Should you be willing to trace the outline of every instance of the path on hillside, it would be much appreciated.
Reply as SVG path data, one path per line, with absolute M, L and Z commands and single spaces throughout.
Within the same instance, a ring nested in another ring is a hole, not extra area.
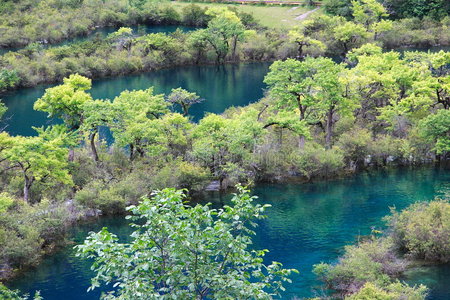
M 314 9 L 298 16 L 294 19 L 297 20 L 303 20 L 311 14 L 318 10 L 320 8 L 318 7 Z

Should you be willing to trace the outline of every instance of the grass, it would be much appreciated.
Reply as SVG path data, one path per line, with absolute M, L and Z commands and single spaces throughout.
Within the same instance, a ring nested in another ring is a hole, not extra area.
M 302 20 L 295 20 L 296 17 L 311 10 L 312 8 L 300 6 L 296 7 L 288 6 L 271 5 L 271 6 L 266 5 L 262 6 L 258 5 L 238 4 L 201 3 L 195 3 L 198 5 L 204 7 L 236 7 L 240 10 L 247 13 L 252 13 L 257 21 L 262 25 L 271 28 L 291 28 L 297 25 L 301 24 Z M 188 2 L 172 2 L 174 7 L 181 9 L 186 6 L 192 4 Z M 312 16 L 320 13 L 320 10 L 309 15 L 306 19 L 310 18 Z

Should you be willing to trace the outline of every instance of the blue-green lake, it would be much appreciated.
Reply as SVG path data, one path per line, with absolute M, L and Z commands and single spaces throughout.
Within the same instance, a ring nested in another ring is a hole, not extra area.
M 99 38 L 100 39 L 105 38 L 109 34 L 117 31 L 120 27 L 101 27 L 103 28 L 98 28 L 90 32 L 89 34 L 77 36 L 72 38 L 63 40 L 63 41 L 51 44 L 42 44 L 43 47 L 54 47 L 71 44 L 71 43 L 82 42 L 91 40 Z M 142 24 L 138 25 L 124 26 L 132 29 L 134 34 L 143 35 L 141 34 L 159 33 L 161 32 L 166 33 L 170 33 L 175 31 L 179 29 L 185 32 L 197 29 L 195 27 L 191 27 L 174 25 L 151 25 Z M 18 48 L 0 48 L 0 55 L 3 55 L 9 52 L 14 51 L 18 51 L 27 47 L 22 47 Z
M 254 194 L 259 196 L 258 202 L 273 205 L 267 211 L 268 218 L 260 222 L 254 242 L 255 249 L 268 249 L 267 262 L 274 260 L 283 263 L 285 267 L 298 269 L 300 274 L 293 277 L 293 283 L 286 286 L 287 290 L 282 299 L 309 297 L 317 295 L 319 283 L 311 271 L 313 265 L 320 262 L 333 262 L 343 251 L 343 246 L 355 243 L 360 235 L 368 235 L 373 227 L 382 229 L 384 225 L 381 218 L 389 213 L 389 207 L 394 206 L 401 209 L 416 201 L 426 201 L 438 196 L 448 196 L 450 192 L 450 173 L 448 169 L 440 168 L 427 168 L 413 169 L 402 168 L 394 170 L 385 170 L 360 173 L 344 179 L 302 184 L 259 184 L 254 189 Z M 26 272 L 8 285 L 26 292 L 40 290 L 46 300 L 77 300 L 98 299 L 102 289 L 87 293 L 92 273 L 89 268 L 89 262 L 76 257 L 71 244 L 60 251 L 45 258 L 39 266 Z M 441 300 L 450 299 L 450 265 L 444 265 L 416 271 L 408 281 L 412 283 L 425 283 L 432 289 L 428 299 Z M 101 218 L 96 222 L 78 226 L 72 231 L 71 239 L 76 243 L 82 242 L 89 231 L 99 231 L 104 225 L 124 239 L 131 231 L 123 216 L 115 218 Z M 205 200 L 219 206 L 227 202 L 230 196 L 212 193 L 205 195 Z

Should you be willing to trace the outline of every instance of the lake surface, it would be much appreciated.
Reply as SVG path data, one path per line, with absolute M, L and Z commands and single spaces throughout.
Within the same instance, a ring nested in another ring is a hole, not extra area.
M 311 272 L 313 264 L 324 262 L 333 262 L 343 251 L 343 246 L 355 243 L 359 235 L 368 235 L 373 227 L 384 228 L 381 218 L 389 213 L 389 207 L 394 206 L 401 209 L 414 202 L 430 200 L 437 196 L 450 196 L 450 173 L 448 169 L 436 168 L 404 169 L 376 171 L 358 174 L 345 179 L 304 184 L 262 184 L 254 187 L 254 194 L 259 196 L 258 202 L 273 205 L 267 211 L 268 218 L 260 222 L 254 242 L 255 249 L 266 249 L 270 251 L 266 256 L 267 263 L 273 260 L 283 263 L 285 267 L 298 269 L 301 273 L 292 277 L 294 283 L 286 285 L 287 290 L 282 299 L 292 299 L 292 297 L 311 297 L 318 294 L 316 288 L 319 283 Z M 77 300 L 98 299 L 101 289 L 86 293 L 92 273 L 89 269 L 90 263 L 75 256 L 71 245 L 54 254 L 49 256 L 35 269 L 30 270 L 8 285 L 12 288 L 18 288 L 25 292 L 40 290 L 46 300 Z M 426 283 L 432 290 L 428 299 L 441 300 L 450 299 L 450 267 L 446 265 L 411 272 L 410 283 Z M 99 231 L 104 225 L 124 239 L 131 231 L 123 217 L 101 219 L 96 223 L 85 224 L 74 229 L 72 235 L 72 240 L 76 243 L 82 242 L 89 231 Z M 206 194 L 205 201 L 211 201 L 214 206 L 221 206 L 229 200 L 230 195 Z
M 105 38 L 108 34 L 112 33 L 118 30 L 121 27 L 104 27 L 102 28 L 98 28 L 92 31 L 88 34 L 75 37 L 51 44 L 43 44 L 44 47 L 54 47 L 71 44 L 71 43 L 89 41 L 97 38 L 101 39 Z M 132 29 L 134 34 L 141 35 L 153 33 L 170 33 L 176 31 L 178 28 L 184 32 L 192 31 L 198 28 L 192 27 L 173 25 L 143 25 L 138 25 L 124 26 Z M 18 48 L 0 48 L 0 55 L 13 51 L 18 51 L 27 47 L 22 47 Z
M 90 91 L 94 99 L 112 99 L 125 90 L 136 90 L 145 89 L 154 86 L 156 93 L 169 93 L 171 89 L 181 87 L 196 93 L 206 101 L 195 105 L 189 111 L 195 121 L 199 120 L 206 112 L 221 113 L 227 108 L 233 106 L 243 106 L 260 99 L 263 95 L 264 84 L 263 80 L 271 63 L 252 63 L 218 66 L 191 66 L 160 70 L 141 74 L 95 80 Z M 36 135 L 31 126 L 39 127 L 51 123 L 55 120 L 49 120 L 46 113 L 32 110 L 34 102 L 43 95 L 46 89 L 55 85 L 41 85 L 31 88 L 26 88 L 0 95 L 8 110 L 5 115 L 8 127 L 6 129 L 11 135 Z

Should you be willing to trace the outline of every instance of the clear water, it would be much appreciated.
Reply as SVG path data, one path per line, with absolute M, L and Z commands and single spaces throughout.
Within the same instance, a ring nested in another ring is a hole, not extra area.
M 135 75 L 131 75 L 113 78 L 108 78 L 94 81 L 90 92 L 95 99 L 112 99 L 126 89 L 131 90 L 145 89 L 154 86 L 156 93 L 169 93 L 171 89 L 181 87 L 196 93 L 206 100 L 191 107 L 190 113 L 195 121 L 199 120 L 206 112 L 221 113 L 227 108 L 233 106 L 242 106 L 258 100 L 263 96 L 264 85 L 263 79 L 268 71 L 270 63 L 252 63 L 218 66 L 191 66 L 167 69 Z M 6 131 L 13 135 L 36 135 L 31 126 L 38 127 L 56 122 L 53 120 L 49 120 L 46 113 L 34 111 L 33 106 L 34 102 L 43 95 L 46 89 L 55 85 L 41 85 L 36 87 L 22 89 L 1 95 L 0 97 L 8 108 L 5 117 L 7 125 Z
M 61 41 L 61 42 L 50 44 L 44 44 L 44 47 L 55 47 L 77 42 L 82 42 L 92 40 L 98 38 L 105 38 L 109 34 L 117 31 L 119 27 L 102 27 L 94 30 L 87 35 L 83 35 Z M 169 33 L 173 32 L 179 29 L 185 32 L 197 29 L 194 27 L 181 26 L 173 25 L 143 25 L 138 25 L 124 26 L 132 29 L 134 33 L 139 35 L 143 34 L 158 33 L 160 32 Z M 21 47 L 17 48 L 0 48 L 0 55 L 13 51 L 18 51 L 26 47 Z
M 316 288 L 319 283 L 311 272 L 312 266 L 320 262 L 333 262 L 341 254 L 345 245 L 354 244 L 359 235 L 369 234 L 373 226 L 383 228 L 381 218 L 389 213 L 389 207 L 394 206 L 401 209 L 414 202 L 430 200 L 437 196 L 450 195 L 450 173 L 448 169 L 436 168 L 424 168 L 422 169 L 405 169 L 377 171 L 359 174 L 345 179 L 304 184 L 262 184 L 254 187 L 254 193 L 259 196 L 258 202 L 273 205 L 267 211 L 268 218 L 262 221 L 257 229 L 254 246 L 258 249 L 264 248 L 270 250 L 266 257 L 267 262 L 274 260 L 284 263 L 285 267 L 298 269 L 301 273 L 293 277 L 293 283 L 287 286 L 283 299 L 310 297 L 317 294 Z M 41 291 L 46 300 L 55 300 L 60 299 L 71 300 L 98 299 L 101 290 L 86 293 L 92 275 L 87 261 L 75 257 L 71 244 L 55 254 L 49 256 L 35 269 L 29 270 L 8 285 L 13 288 L 18 288 L 25 292 Z M 429 299 L 441 300 L 450 299 L 450 288 L 448 284 L 450 277 L 450 267 L 445 265 L 413 271 L 409 283 L 427 283 L 432 289 Z M 86 224 L 75 228 L 71 239 L 76 243 L 82 242 L 88 231 L 97 230 L 104 226 L 124 238 L 131 231 L 122 217 L 101 219 L 96 223 Z M 207 194 L 204 201 L 212 202 L 215 207 L 227 202 L 230 195 Z

